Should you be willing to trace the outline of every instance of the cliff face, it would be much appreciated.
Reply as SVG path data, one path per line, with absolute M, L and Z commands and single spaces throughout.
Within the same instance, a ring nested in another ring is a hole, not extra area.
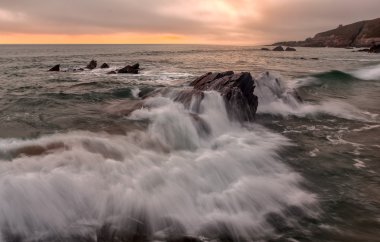
M 316 34 L 313 38 L 309 38 L 304 41 L 294 41 L 275 43 L 274 45 L 300 46 L 307 47 L 368 47 L 380 42 L 380 18 L 372 20 L 358 22 L 351 24 L 343 26 L 339 26 L 338 28 L 324 32 Z

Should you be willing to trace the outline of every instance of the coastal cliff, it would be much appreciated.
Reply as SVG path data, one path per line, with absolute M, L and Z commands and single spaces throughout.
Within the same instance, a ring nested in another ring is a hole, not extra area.
M 342 24 L 335 29 L 324 32 L 318 33 L 312 38 L 308 38 L 303 41 L 289 41 L 281 42 L 273 44 L 274 45 L 297 46 L 302 47 L 369 47 L 375 44 L 380 44 L 380 18 L 376 18 L 378 19 L 362 21 L 343 26 Z

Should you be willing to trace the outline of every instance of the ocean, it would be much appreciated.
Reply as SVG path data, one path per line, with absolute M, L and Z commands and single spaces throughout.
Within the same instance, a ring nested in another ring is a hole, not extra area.
M 380 55 L 357 52 L 347 49 L 323 48 L 297 48 L 296 52 L 260 51 L 261 47 L 212 46 L 197 45 L 0 45 L 0 241 L 100 241 L 104 242 L 123 241 L 380 241 Z M 254 123 L 230 120 L 223 98 L 215 91 L 207 91 L 196 113 L 175 100 L 177 91 L 189 88 L 190 81 L 207 72 L 220 72 L 228 70 L 251 73 L 255 82 L 259 105 Z M 108 74 L 106 72 L 139 62 L 141 69 L 139 74 Z M 110 68 L 79 71 L 73 69 L 85 67 L 91 59 L 110 64 Z M 47 72 L 55 64 L 61 64 L 62 72 Z M 194 121 L 194 114 L 203 121 L 203 128 Z M 293 97 L 295 90 L 303 101 Z M 136 105 L 143 102 L 145 107 Z

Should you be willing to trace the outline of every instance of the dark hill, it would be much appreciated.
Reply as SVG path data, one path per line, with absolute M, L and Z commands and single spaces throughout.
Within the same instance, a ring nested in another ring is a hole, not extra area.
M 338 28 L 324 32 L 316 34 L 313 38 L 308 38 L 304 41 L 295 41 L 281 42 L 273 44 L 274 45 L 298 46 L 305 47 L 368 47 L 380 43 L 380 18 L 376 18 L 378 19 L 357 22 L 355 23 L 343 26 L 343 25 L 338 26 Z

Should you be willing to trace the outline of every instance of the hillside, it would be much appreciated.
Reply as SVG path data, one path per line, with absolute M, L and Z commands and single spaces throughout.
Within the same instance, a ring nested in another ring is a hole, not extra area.
M 291 41 L 281 42 L 273 44 L 274 45 L 298 46 L 305 47 L 368 47 L 380 43 L 380 18 L 376 18 L 378 19 L 357 22 L 355 23 L 343 26 L 341 24 L 338 28 L 324 32 L 316 34 L 313 38 L 308 38 L 304 41 Z

